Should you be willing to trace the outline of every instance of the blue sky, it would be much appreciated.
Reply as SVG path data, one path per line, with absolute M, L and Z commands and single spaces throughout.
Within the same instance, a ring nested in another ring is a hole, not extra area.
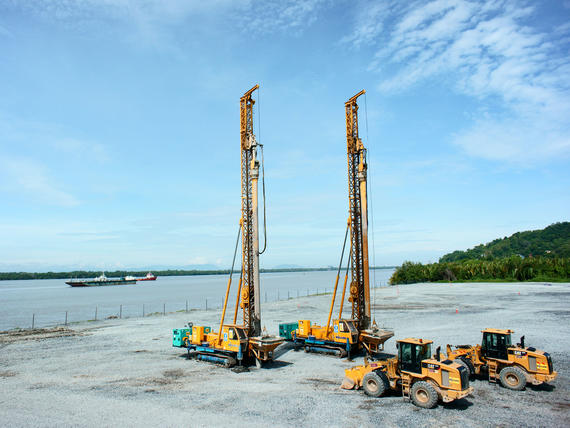
M 436 261 L 441 255 L 514 233 L 570 219 L 570 1 L 477 1 L 455 0 L 415 1 L 282 0 L 278 1 L 86 0 L 0 0 L 0 270 L 152 268 L 167 266 L 212 265 L 229 266 L 240 213 L 239 154 L 239 96 L 257 82 L 261 85 L 255 118 L 259 141 L 265 145 L 268 229 L 268 250 L 261 260 L 264 267 L 292 264 L 304 266 L 336 265 L 348 214 L 344 101 L 364 87 L 368 94 L 360 99 L 360 130 L 369 154 L 374 264 L 395 265 L 405 260 Z

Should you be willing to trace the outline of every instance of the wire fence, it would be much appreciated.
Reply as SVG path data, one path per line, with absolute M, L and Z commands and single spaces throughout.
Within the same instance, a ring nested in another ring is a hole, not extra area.
M 7 328 L 47 328 L 59 326 L 66 326 L 86 322 L 92 322 L 113 319 L 139 318 L 155 316 L 165 316 L 172 313 L 181 312 L 221 310 L 224 302 L 223 297 L 219 298 L 204 297 L 200 299 L 189 299 L 174 301 L 165 301 L 150 303 L 98 304 L 91 306 L 82 305 L 72 309 L 53 312 L 36 311 L 31 314 L 28 323 L 25 323 L 25 317 L 20 317 L 17 322 L 20 326 L 13 325 Z M 265 303 L 283 301 L 298 298 L 331 294 L 333 290 L 330 286 L 321 288 L 293 289 L 278 289 L 262 293 L 261 300 Z M 228 309 L 235 309 L 235 296 L 233 300 L 229 298 Z M 387 286 L 387 283 L 378 283 L 375 288 Z M 338 293 L 343 291 L 338 288 L 337 293 L 337 299 L 341 299 Z

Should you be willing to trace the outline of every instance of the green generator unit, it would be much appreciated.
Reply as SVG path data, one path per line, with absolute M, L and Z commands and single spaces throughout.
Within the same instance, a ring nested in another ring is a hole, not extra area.
M 183 339 L 187 334 L 190 330 L 189 328 L 184 328 L 182 329 L 173 329 L 173 341 L 172 346 L 177 347 L 186 347 L 184 343 Z
M 291 337 L 292 332 L 298 329 L 298 322 L 294 322 L 296 323 L 285 323 L 279 324 L 279 336 L 285 339 L 286 340 L 292 340 L 292 335 Z

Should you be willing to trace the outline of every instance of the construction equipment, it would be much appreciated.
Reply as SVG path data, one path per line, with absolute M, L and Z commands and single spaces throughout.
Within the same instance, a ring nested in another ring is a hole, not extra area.
M 390 330 L 379 329 L 374 322 L 371 327 L 371 305 L 369 279 L 368 240 L 367 169 L 366 150 L 359 136 L 358 127 L 358 111 L 357 98 L 366 92 L 362 90 L 348 100 L 345 104 L 348 169 L 348 183 L 349 217 L 327 321 L 325 326 L 311 325 L 311 320 L 299 320 L 299 328 L 292 332 L 292 338 L 297 346 L 304 346 L 306 352 L 317 352 L 334 354 L 340 357 L 349 356 L 353 352 L 363 349 L 370 355 L 374 355 L 383 349 L 383 343 L 395 334 Z M 338 319 L 331 320 L 348 236 L 350 231 L 350 247 L 343 288 Z M 350 293 L 348 299 L 352 306 L 352 316 L 348 319 L 342 318 L 349 270 L 351 271 Z
M 425 408 L 432 408 L 437 405 L 438 399 L 446 403 L 465 397 L 474 390 L 469 384 L 469 372 L 464 366 L 450 360 L 441 361 L 438 357 L 432 358 L 431 349 L 432 341 L 412 338 L 397 341 L 398 355 L 381 360 L 370 362 L 365 358 L 365 364 L 345 370 L 345 378 L 340 388 L 345 389 L 363 388 L 366 394 L 373 397 L 380 397 L 389 390 L 399 391 L 405 399 L 410 399 L 415 405 Z
M 482 330 L 483 336 L 482 345 L 459 345 L 455 346 L 447 345 L 447 358 L 464 364 L 469 370 L 471 375 L 481 375 L 486 374 L 489 382 L 494 383 L 498 380 L 506 388 L 514 390 L 523 390 L 527 382 L 536 385 L 553 381 L 557 376 L 557 372 L 553 370 L 552 358 L 548 353 L 532 347 L 525 347 L 524 336 L 520 337 L 520 343 L 513 345 L 511 341 L 511 334 L 515 332 L 509 329 L 505 330 L 487 328 L 489 329 Z
M 260 85 L 255 85 L 240 98 L 241 167 L 241 215 L 234 255 L 234 259 L 227 286 L 220 324 L 218 332 L 209 331 L 209 327 L 189 325 L 190 330 L 183 341 L 187 346 L 189 358 L 195 358 L 224 365 L 230 367 L 236 364 L 255 362 L 259 368 L 265 362 L 273 359 L 273 350 L 285 340 L 278 337 L 267 335 L 261 328 L 259 255 L 258 194 L 259 165 L 258 150 L 260 148 L 263 161 L 263 146 L 256 141 L 253 124 L 253 107 L 255 102 L 251 95 Z M 240 234 L 242 246 L 242 264 L 236 299 L 233 323 L 224 324 Z M 239 308 L 242 308 L 243 324 L 236 324 Z

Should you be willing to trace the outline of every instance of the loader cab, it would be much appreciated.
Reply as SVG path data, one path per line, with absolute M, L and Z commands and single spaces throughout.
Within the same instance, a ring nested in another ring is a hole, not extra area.
M 511 338 L 512 330 L 507 330 L 487 329 L 482 331 L 483 333 L 483 338 L 481 348 L 482 357 L 497 359 L 508 360 L 508 348 L 511 347 Z
M 433 342 L 428 340 L 409 338 L 411 339 L 405 339 L 397 342 L 399 367 L 401 371 L 406 371 L 414 373 L 422 373 L 421 363 L 423 360 L 431 358 L 432 354 L 431 346 Z

